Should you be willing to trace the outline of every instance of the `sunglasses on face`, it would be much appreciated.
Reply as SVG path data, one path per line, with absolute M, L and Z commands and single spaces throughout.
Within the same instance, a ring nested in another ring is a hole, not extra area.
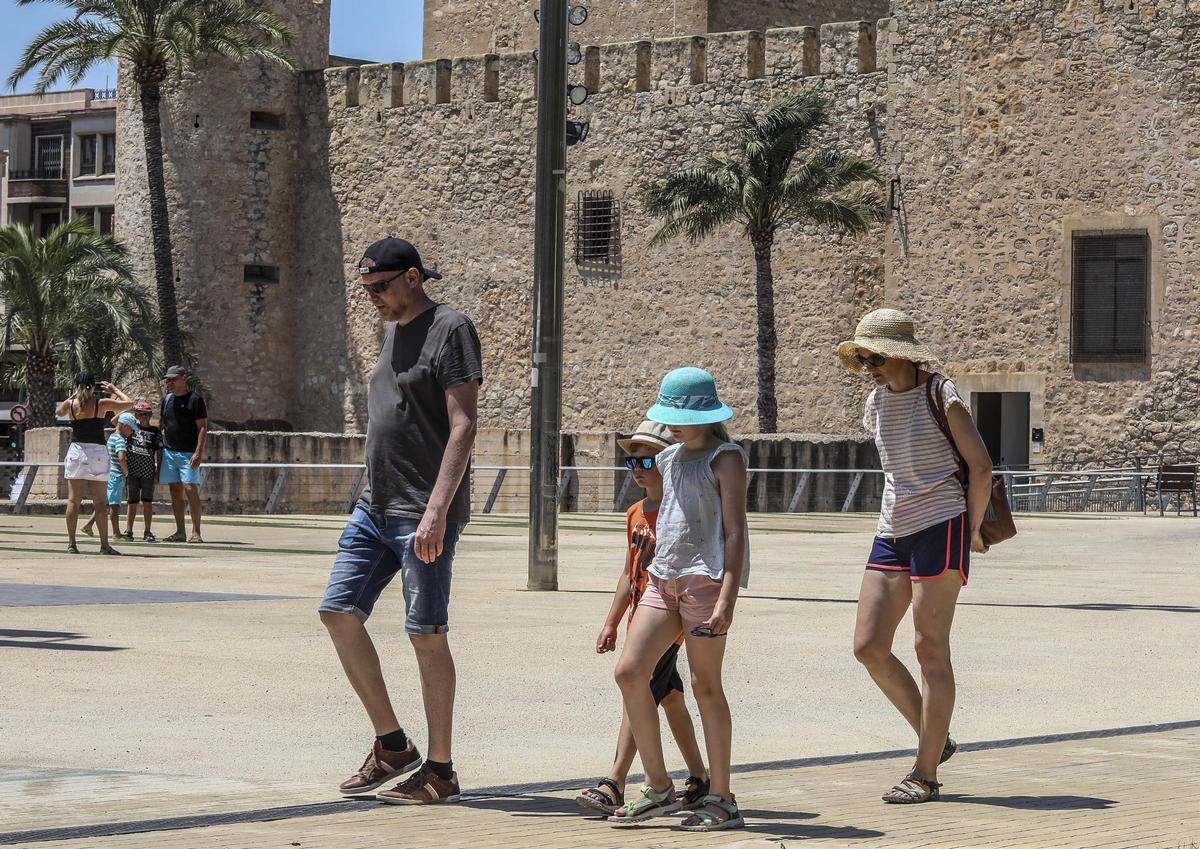
M 860 354 L 856 354 L 856 358 L 860 364 L 877 368 L 883 365 L 887 359 L 885 356 L 878 354 L 872 354 L 865 357 Z
M 651 457 L 644 457 L 640 458 L 628 457 L 624 461 L 626 469 L 634 470 L 639 468 L 643 470 L 652 470 L 655 466 L 655 458 Z
M 385 280 L 379 281 L 372 283 L 361 283 L 362 287 L 369 292 L 375 294 L 381 294 L 387 290 L 394 281 L 403 276 L 407 272 L 401 272 Z

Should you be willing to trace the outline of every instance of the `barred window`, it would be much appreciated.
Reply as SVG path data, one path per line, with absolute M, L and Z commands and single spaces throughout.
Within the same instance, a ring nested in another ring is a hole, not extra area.
M 599 272 L 609 276 L 620 271 L 621 260 L 620 227 L 620 203 L 609 190 L 591 190 L 579 192 L 576 209 L 575 262 L 582 272 Z
M 1103 233 L 1074 234 L 1072 238 L 1072 302 L 1071 306 L 1072 360 L 1080 362 L 1140 362 L 1147 356 L 1147 310 L 1149 279 L 1149 236 L 1145 233 L 1111 232 Z

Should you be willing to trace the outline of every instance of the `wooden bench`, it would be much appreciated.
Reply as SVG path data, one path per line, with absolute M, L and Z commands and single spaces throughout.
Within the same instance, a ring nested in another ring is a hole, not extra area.
M 1161 516 L 1165 516 L 1165 506 L 1171 501 L 1171 494 L 1175 495 L 1177 510 L 1177 516 L 1181 514 L 1181 503 L 1185 494 L 1190 495 L 1193 515 L 1198 516 L 1197 501 L 1197 464 L 1169 465 L 1159 465 L 1157 475 L 1144 481 L 1144 494 L 1153 488 L 1156 496 Z M 1145 514 L 1149 500 L 1144 498 L 1143 505 Z

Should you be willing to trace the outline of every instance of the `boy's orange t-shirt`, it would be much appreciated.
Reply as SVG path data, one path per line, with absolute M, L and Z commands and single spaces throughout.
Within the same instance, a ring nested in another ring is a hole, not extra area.
M 656 539 L 655 533 L 658 511 L 644 512 L 644 499 L 631 506 L 627 511 L 627 535 L 628 543 L 626 569 L 629 579 L 630 593 L 629 622 L 632 619 L 649 579 L 648 568 L 654 558 Z M 682 632 L 677 639 L 676 644 L 682 645 L 684 640 Z

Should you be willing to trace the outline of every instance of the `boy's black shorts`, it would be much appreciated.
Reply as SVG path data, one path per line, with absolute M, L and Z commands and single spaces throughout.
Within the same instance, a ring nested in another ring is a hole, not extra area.
M 654 699 L 655 705 L 659 705 L 671 690 L 684 691 L 682 679 L 676 667 L 676 661 L 680 646 L 676 644 L 672 644 L 663 655 L 658 662 L 653 673 L 650 686 Z
M 127 480 L 126 494 L 128 503 L 152 503 L 154 499 L 155 483 L 154 478 L 144 478 L 129 476 Z

